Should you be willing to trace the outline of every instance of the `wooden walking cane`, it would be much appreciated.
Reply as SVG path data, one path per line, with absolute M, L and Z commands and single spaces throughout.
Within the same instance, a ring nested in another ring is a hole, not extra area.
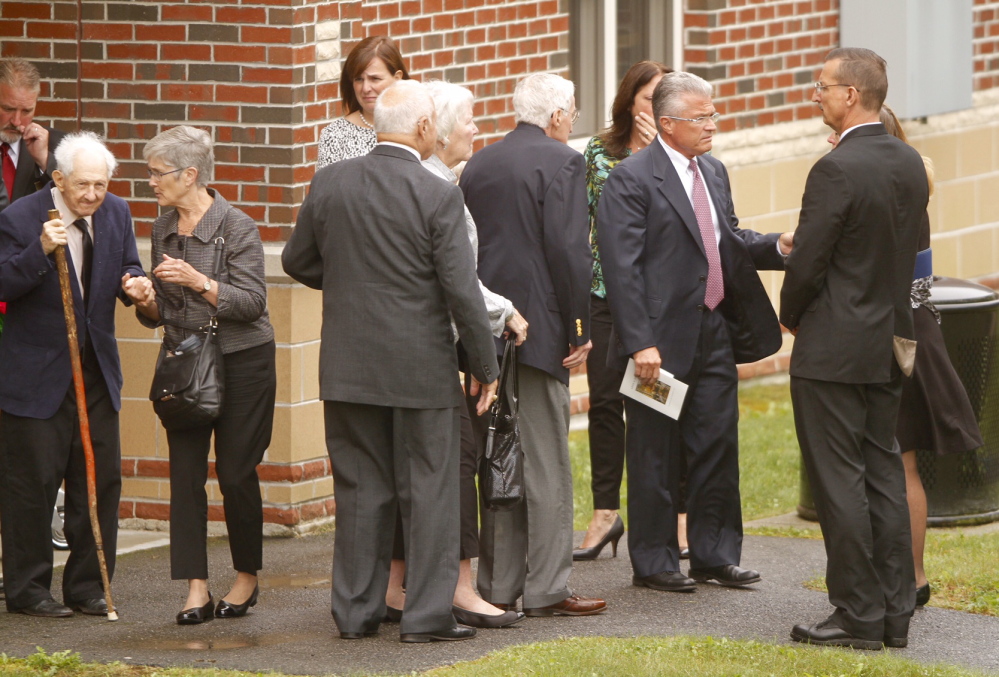
M 90 431 L 89 420 L 75 314 L 65 246 L 56 247 L 55 253 L 66 325 L 80 427 L 81 438 L 84 450 L 89 512 L 105 594 L 109 621 L 118 621 L 118 616 L 113 605 L 111 588 L 97 513 L 95 463 Z M 48 210 L 49 220 L 60 219 L 60 214 L 57 209 Z

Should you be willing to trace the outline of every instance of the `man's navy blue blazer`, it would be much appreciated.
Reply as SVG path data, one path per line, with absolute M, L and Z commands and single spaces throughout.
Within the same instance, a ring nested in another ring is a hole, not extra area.
M 43 223 L 48 220 L 47 211 L 54 208 L 50 182 L 46 188 L 17 200 L 0 213 L 0 300 L 8 303 L 0 354 L 0 411 L 23 417 L 46 419 L 55 415 L 72 381 L 71 364 L 57 268 L 54 255 L 45 256 L 40 240 Z M 131 303 L 121 290 L 121 278 L 126 273 L 136 276 L 145 276 L 139 260 L 130 212 L 126 201 L 108 193 L 93 217 L 94 249 L 90 294 L 85 309 L 71 259 L 68 255 L 79 340 L 92 342 L 115 409 L 119 411 L 122 376 L 115 335 L 115 300 Z

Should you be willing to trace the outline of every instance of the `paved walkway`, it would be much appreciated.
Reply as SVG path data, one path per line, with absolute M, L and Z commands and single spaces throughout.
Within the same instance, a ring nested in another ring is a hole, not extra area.
M 409 646 L 399 643 L 397 625 L 383 625 L 379 637 L 350 642 L 338 639 L 328 608 L 332 533 L 300 538 L 266 540 L 260 602 L 245 618 L 182 628 L 172 621 L 186 595 L 183 582 L 170 582 L 168 548 L 160 547 L 120 555 L 114 591 L 122 620 L 116 623 L 79 615 L 69 619 L 40 619 L 0 612 L 0 651 L 23 657 L 41 646 L 48 651 L 72 649 L 89 661 L 221 668 L 306 674 L 405 673 L 477 658 L 506 646 L 570 636 L 707 635 L 790 643 L 788 634 L 793 623 L 820 620 L 831 611 L 824 594 L 803 589 L 802 582 L 824 572 L 825 557 L 821 540 L 747 536 L 743 564 L 760 570 L 765 580 L 750 590 L 728 589 L 706 584 L 690 595 L 657 592 L 633 587 L 625 540 L 615 560 L 606 552 L 598 561 L 576 564 L 571 583 L 580 594 L 604 596 L 610 609 L 601 616 L 577 618 L 531 618 L 510 629 L 481 631 L 473 641 Z M 910 631 L 910 648 L 892 652 L 915 661 L 964 665 L 999 673 L 999 619 L 932 608 L 917 611 Z M 224 594 L 232 575 L 226 541 L 215 538 L 209 547 L 214 593 Z M 138 535 L 138 541 L 162 539 L 163 534 Z M 52 589 L 59 591 L 59 571 Z

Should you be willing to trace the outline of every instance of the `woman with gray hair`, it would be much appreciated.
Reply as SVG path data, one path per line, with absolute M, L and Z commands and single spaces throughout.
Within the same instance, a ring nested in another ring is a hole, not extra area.
M 478 500 L 475 479 L 480 458 L 483 452 L 484 434 L 476 434 L 473 430 L 482 433 L 483 425 L 474 426 L 467 405 L 461 408 L 462 436 L 461 440 L 460 479 L 461 553 L 458 584 L 454 595 L 453 612 L 459 623 L 480 628 L 506 627 L 524 619 L 523 613 L 499 609 L 478 596 L 472 584 L 471 559 L 479 555 L 478 528 Z M 458 182 L 453 168 L 471 157 L 474 139 L 478 131 L 473 118 L 473 94 L 467 88 L 444 81 L 430 81 L 425 85 L 433 98 L 437 115 L 438 140 L 434 155 L 422 162 L 428 170 L 451 183 Z M 527 339 L 528 323 L 508 299 L 492 292 L 479 281 L 479 287 L 484 299 L 494 335 L 500 338 L 506 330 L 517 337 L 518 347 Z M 478 239 L 475 223 L 466 207 L 465 215 L 468 236 L 477 259 Z
M 170 208 L 154 221 L 151 242 L 156 304 L 138 308 L 139 318 L 147 327 L 164 326 L 164 343 L 171 351 L 215 317 L 218 323 L 218 346 L 225 358 L 225 396 L 221 414 L 215 421 L 183 430 L 168 430 L 171 501 L 171 572 L 173 580 L 188 579 L 188 599 L 176 619 L 178 624 L 198 624 L 212 619 L 242 617 L 258 600 L 257 572 L 262 568 L 262 505 L 256 468 L 270 442 L 276 390 L 274 333 L 267 312 L 263 249 L 255 221 L 208 186 L 214 166 L 213 145 L 209 133 L 189 126 L 179 126 L 158 134 L 143 149 L 150 182 L 160 206 Z M 216 607 L 207 583 L 207 501 L 208 455 L 214 435 L 215 468 L 221 491 L 236 582 Z M 222 265 L 216 280 L 212 278 L 216 239 L 223 238 Z

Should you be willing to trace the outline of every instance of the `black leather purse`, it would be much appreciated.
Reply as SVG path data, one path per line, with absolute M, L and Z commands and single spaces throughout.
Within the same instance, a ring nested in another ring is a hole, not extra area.
M 223 405 L 224 391 L 223 357 L 217 342 L 217 309 L 211 316 L 207 326 L 196 328 L 197 332 L 188 337 L 172 351 L 161 345 L 149 397 L 153 404 L 154 410 L 167 430 L 172 431 L 184 430 L 208 424 L 219 417 Z M 225 238 L 216 237 L 212 279 L 219 280 Z M 188 328 L 183 323 L 164 320 L 163 323 Z
M 483 505 L 493 511 L 511 510 L 524 499 L 523 458 L 518 419 L 519 405 L 519 390 L 516 351 L 516 336 L 508 337 L 504 350 L 500 372 L 497 399 L 490 408 L 490 420 L 486 437 L 485 452 L 479 468 L 479 486 Z

